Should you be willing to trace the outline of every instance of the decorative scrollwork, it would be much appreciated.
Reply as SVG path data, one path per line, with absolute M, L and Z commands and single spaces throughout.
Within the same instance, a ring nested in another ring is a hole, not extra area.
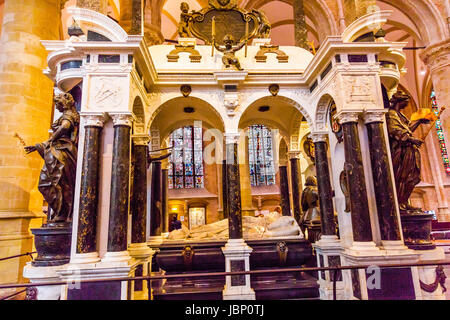
M 277 59 L 279 63 L 287 63 L 289 58 L 290 57 L 286 55 L 286 53 L 281 50 L 279 50 L 279 46 L 275 45 L 262 45 L 257 53 L 255 57 L 257 63 L 258 62 L 266 62 L 267 58 L 266 54 L 270 53 L 274 53 L 277 55 Z
M 186 52 L 190 53 L 189 57 L 191 62 L 194 63 L 198 63 L 200 62 L 202 57 L 199 52 L 199 51 L 196 50 L 194 45 L 189 45 L 185 46 L 181 45 L 175 45 L 175 49 L 174 49 L 167 55 L 168 61 L 169 62 L 177 62 L 179 58 L 179 53 Z
M 443 294 L 444 293 L 448 290 L 445 286 L 446 277 L 443 266 L 441 265 L 436 267 L 435 271 L 436 273 L 436 277 L 434 282 L 430 284 L 423 283 L 420 279 L 420 286 L 423 291 L 430 293 L 432 293 L 436 291 L 439 285 L 441 285 L 442 289 Z

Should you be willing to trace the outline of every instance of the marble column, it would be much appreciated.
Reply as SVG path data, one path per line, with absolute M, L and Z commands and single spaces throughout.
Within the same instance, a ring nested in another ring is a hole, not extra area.
M 167 233 L 168 231 L 169 224 L 168 217 L 168 169 L 162 169 L 161 183 L 162 201 L 162 205 L 161 209 L 162 211 L 161 215 L 162 217 L 162 233 Z
M 94 259 L 97 260 L 98 256 L 97 251 L 97 217 L 99 177 L 100 151 L 100 140 L 102 128 L 104 124 L 104 114 L 90 114 L 88 115 L 82 115 L 85 120 L 84 125 L 84 142 L 83 155 L 80 184 L 80 196 L 78 220 L 77 242 L 76 251 L 77 254 L 85 254 L 90 253 L 95 255 Z
M 334 216 L 334 210 L 333 201 L 334 191 L 331 186 L 330 173 L 328 161 L 328 149 L 326 140 L 327 134 L 325 133 L 312 133 L 311 137 L 314 143 L 315 153 L 315 161 L 319 198 L 321 221 L 321 235 L 330 236 L 336 235 L 336 224 Z
M 301 214 L 300 195 L 301 191 L 300 168 L 299 152 L 289 152 L 290 161 L 291 177 L 292 192 L 293 206 L 293 212 L 295 220 L 298 222 L 300 221 Z
M 150 238 L 155 239 L 160 238 L 162 233 L 162 178 L 162 166 L 161 161 L 153 161 L 151 164 L 151 197 L 150 220 Z
M 112 161 L 111 186 L 110 197 L 110 207 L 107 252 L 103 260 L 128 260 L 129 256 L 127 250 L 127 238 L 130 185 L 129 187 L 130 173 L 130 137 L 132 122 L 132 118 L 131 114 L 110 114 L 113 119 L 114 133 Z
M 283 217 L 284 216 L 291 216 L 290 209 L 289 185 L 288 179 L 287 166 L 286 164 L 285 164 L 279 166 L 280 186 L 280 203 Z
M 146 237 L 147 207 L 147 161 L 149 137 L 145 135 L 133 137 L 133 154 L 134 162 L 132 196 L 131 198 L 130 209 L 132 217 L 132 226 L 131 243 L 146 243 Z
M 342 125 L 345 155 L 345 161 L 344 168 L 346 172 L 350 197 L 350 201 L 353 235 L 354 242 L 372 242 L 373 238 L 371 226 L 364 170 L 358 128 L 358 114 L 353 112 L 346 112 L 338 115 L 338 119 Z
M 238 157 L 238 144 L 239 134 L 231 135 L 226 136 L 226 162 L 227 196 L 228 219 L 229 223 L 229 239 L 242 239 L 243 235 L 242 226 L 241 199 L 240 180 Z
M 307 40 L 307 27 L 305 14 L 304 7 L 304 0 L 293 0 L 294 31 L 295 45 L 305 49 L 309 51 L 309 46 Z
M 399 224 L 398 213 L 395 196 L 392 172 L 390 168 L 387 142 L 383 124 L 385 111 L 379 111 L 366 113 L 364 121 L 367 128 L 373 179 L 380 231 L 381 235 L 381 240 L 386 240 L 390 241 L 401 240 L 401 233 Z
M 228 198 L 227 179 L 227 169 L 226 160 L 223 160 L 222 169 L 222 182 L 223 186 L 222 189 L 223 195 L 222 199 L 223 203 L 223 217 L 224 219 L 228 218 L 229 214 L 228 213 Z
M 250 170 L 248 158 L 248 138 L 246 135 L 242 135 L 239 140 L 238 147 L 239 171 L 240 180 L 241 202 L 241 211 L 243 216 L 254 216 L 255 210 L 253 206 L 252 195 L 250 174 Z

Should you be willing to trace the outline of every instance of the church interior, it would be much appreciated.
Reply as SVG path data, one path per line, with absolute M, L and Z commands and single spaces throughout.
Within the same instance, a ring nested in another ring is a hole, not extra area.
M 450 4 L 449 0 L 0 0 L 0 237 L 0 300 L 450 300 L 450 272 L 450 137 Z

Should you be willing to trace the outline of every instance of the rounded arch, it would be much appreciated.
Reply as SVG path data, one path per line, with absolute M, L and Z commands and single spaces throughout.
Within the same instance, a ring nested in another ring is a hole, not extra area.
M 315 120 L 316 125 L 315 129 L 318 131 L 327 131 L 327 125 L 328 121 L 327 117 L 328 115 L 329 107 L 333 101 L 336 103 L 336 101 L 330 93 L 324 93 L 320 98 L 318 101 L 316 109 Z
M 186 124 L 193 124 L 193 121 L 202 121 L 208 129 L 215 129 L 221 132 L 226 128 L 222 117 L 212 105 L 203 99 L 189 96 L 190 97 L 176 97 L 168 100 L 163 103 L 151 114 L 147 127 L 150 130 L 158 129 L 160 132 L 160 136 L 163 140 L 166 137 L 175 129 Z M 193 108 L 190 110 L 185 108 Z
M 408 0 L 378 0 L 378 2 L 387 4 L 397 9 L 404 14 L 416 25 L 417 29 L 422 31 L 422 39 L 425 45 L 429 45 L 433 43 L 439 42 L 448 37 L 448 30 L 443 18 L 435 4 L 430 0 L 416 0 L 412 1 Z

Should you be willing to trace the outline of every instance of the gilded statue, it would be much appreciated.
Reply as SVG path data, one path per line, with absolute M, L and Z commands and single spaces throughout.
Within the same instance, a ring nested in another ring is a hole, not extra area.
M 44 165 L 41 171 L 38 187 L 51 210 L 48 213 L 48 222 L 71 222 L 72 216 L 76 172 L 77 150 L 79 123 L 79 115 L 75 107 L 74 99 L 70 93 L 64 93 L 56 96 L 54 99 L 56 109 L 62 113 L 62 116 L 55 121 L 51 126 L 53 132 L 51 136 L 47 141 L 31 146 L 25 146 L 24 148 L 27 154 L 37 151 L 44 160 Z
M 319 197 L 318 192 L 317 181 L 314 176 L 308 176 L 305 183 L 305 188 L 302 193 L 301 198 L 301 203 L 303 214 L 302 218 L 300 220 L 300 225 L 309 224 L 320 224 L 320 220 Z
M 237 70 L 243 70 L 238 59 L 235 55 L 235 52 L 239 51 L 245 44 L 245 42 L 243 42 L 236 44 L 233 36 L 229 34 L 224 36 L 223 41 L 224 45 L 220 45 L 213 43 L 217 50 L 223 53 L 222 61 L 224 65 L 227 69 L 231 67 Z
M 411 206 L 408 202 L 414 188 L 421 180 L 421 161 L 419 149 L 424 140 L 414 138 L 413 133 L 421 124 L 428 124 L 430 120 L 422 118 L 415 121 L 409 121 L 407 117 L 401 112 L 409 103 L 410 97 L 404 93 L 399 91 L 393 95 L 390 101 L 390 107 L 386 117 L 390 143 L 391 153 L 397 192 L 399 206 L 402 214 L 408 213 L 421 212 L 421 209 Z
M 178 33 L 180 38 L 192 37 L 192 34 L 189 28 L 188 23 L 189 19 L 193 16 L 189 13 L 189 7 L 188 3 L 184 2 L 183 1 L 180 5 L 181 14 L 180 15 L 180 20 L 178 26 Z

